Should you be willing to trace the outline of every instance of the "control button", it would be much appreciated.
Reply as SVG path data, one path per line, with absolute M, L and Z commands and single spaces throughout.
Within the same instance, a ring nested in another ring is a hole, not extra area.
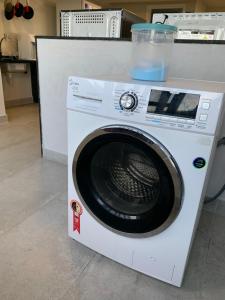
M 206 126 L 202 125 L 197 125 L 196 127 L 199 129 L 206 129 Z
M 189 124 L 193 124 L 192 125 L 196 122 L 193 120 L 187 120 L 188 125 Z
M 134 111 L 137 106 L 138 102 L 138 99 L 136 94 L 131 92 L 127 92 L 123 94 L 120 99 L 120 105 L 123 110 L 132 111 Z
M 210 103 L 208 102 L 203 102 L 202 104 L 202 108 L 205 110 L 209 110 L 210 106 Z
M 200 121 L 206 121 L 208 117 L 208 115 L 206 114 L 201 114 L 199 118 Z

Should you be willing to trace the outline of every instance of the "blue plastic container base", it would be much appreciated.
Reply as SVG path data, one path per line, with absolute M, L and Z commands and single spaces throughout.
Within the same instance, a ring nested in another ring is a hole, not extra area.
M 130 75 L 133 79 L 137 80 L 150 81 L 166 81 L 167 77 L 167 72 L 168 68 L 166 67 L 152 67 L 148 69 L 134 67 L 130 72 Z

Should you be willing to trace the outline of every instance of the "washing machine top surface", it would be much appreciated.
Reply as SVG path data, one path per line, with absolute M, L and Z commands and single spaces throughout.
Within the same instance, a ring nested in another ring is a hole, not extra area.
M 171 78 L 166 82 L 149 82 L 132 80 L 125 75 L 117 76 L 108 76 L 92 78 L 70 77 L 68 83 L 67 108 L 71 110 L 81 111 L 81 112 L 134 123 L 138 123 L 150 126 L 157 126 L 169 129 L 176 130 L 196 132 L 205 134 L 214 135 L 221 124 L 224 110 L 224 104 L 225 84 L 223 83 Z
M 168 78 L 168 80 L 164 82 L 152 81 L 147 81 L 135 80 L 131 78 L 128 74 L 119 74 L 117 75 L 101 75 L 90 77 L 80 77 L 82 78 L 105 81 L 118 82 L 137 85 L 141 85 L 154 87 L 177 88 L 189 90 L 204 91 L 216 93 L 225 93 L 225 83 L 223 82 L 210 81 L 193 79 L 178 78 L 174 77 Z

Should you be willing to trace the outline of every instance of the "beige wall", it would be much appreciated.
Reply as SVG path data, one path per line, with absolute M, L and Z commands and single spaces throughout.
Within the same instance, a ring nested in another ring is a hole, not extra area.
M 0 40 L 1 38 L 2 37 L 4 32 L 3 29 L 3 17 L 1 13 L 3 10 L 3 2 L 0 1 Z
M 217 8 L 219 7 L 208 6 L 206 9 L 206 12 L 225 12 L 225 5 L 222 7 Z
M 30 3 L 34 10 L 34 16 L 31 20 L 27 20 L 22 17 L 18 18 L 14 17 L 13 19 L 9 21 L 4 17 L 4 13 L 3 0 L 0 0 L 0 31 L 1 37 L 5 33 L 29 33 L 35 35 L 56 35 L 56 25 L 55 20 L 56 16 L 55 7 L 56 6 L 45 0 L 32 0 Z M 23 73 L 17 74 L 2 74 L 3 85 L 5 102 L 13 100 L 24 99 L 32 99 L 31 80 L 29 71 L 27 74 Z M 23 4 L 25 1 L 22 1 Z
M 56 0 L 56 17 L 57 31 L 57 35 L 60 35 L 60 11 L 63 10 L 78 10 L 83 8 L 84 6 L 84 1 L 82 0 Z
M 195 8 L 195 12 L 203 12 L 207 11 L 207 7 L 205 3 L 201 0 L 196 0 Z
M 44 0 L 33 0 L 30 4 L 34 10 L 34 16 L 31 20 L 27 20 L 22 17 L 18 18 L 14 17 L 13 19 L 9 21 L 4 17 L 3 2 L 4 1 L 0 0 L 1 1 L 0 12 L 0 19 L 2 19 L 3 27 L 4 32 L 10 33 L 11 32 L 16 33 L 20 32 L 21 33 L 30 33 L 36 35 L 55 35 L 56 31 L 55 24 L 55 5 L 51 4 Z
M 4 101 L 3 91 L 2 82 L 1 71 L 0 73 L 0 118 L 5 116 L 6 115 Z
M 90 9 L 101 9 L 101 7 L 100 6 L 93 3 L 89 1 L 86 1 L 84 0 L 84 4 L 90 5 L 88 6 L 92 8 Z

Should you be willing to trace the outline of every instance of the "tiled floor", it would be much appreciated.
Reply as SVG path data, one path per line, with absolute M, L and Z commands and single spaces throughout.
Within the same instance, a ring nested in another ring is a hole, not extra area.
M 212 300 L 225 300 L 225 203 L 215 203 L 205 207 L 199 227 L 182 289 L 176 288 L 138 273 L 101 256 L 71 240 L 67 236 L 67 172 L 65 166 L 42 159 L 40 153 L 37 106 L 31 105 L 8 110 L 9 124 L 0 124 L 0 300 L 122 300 Z

